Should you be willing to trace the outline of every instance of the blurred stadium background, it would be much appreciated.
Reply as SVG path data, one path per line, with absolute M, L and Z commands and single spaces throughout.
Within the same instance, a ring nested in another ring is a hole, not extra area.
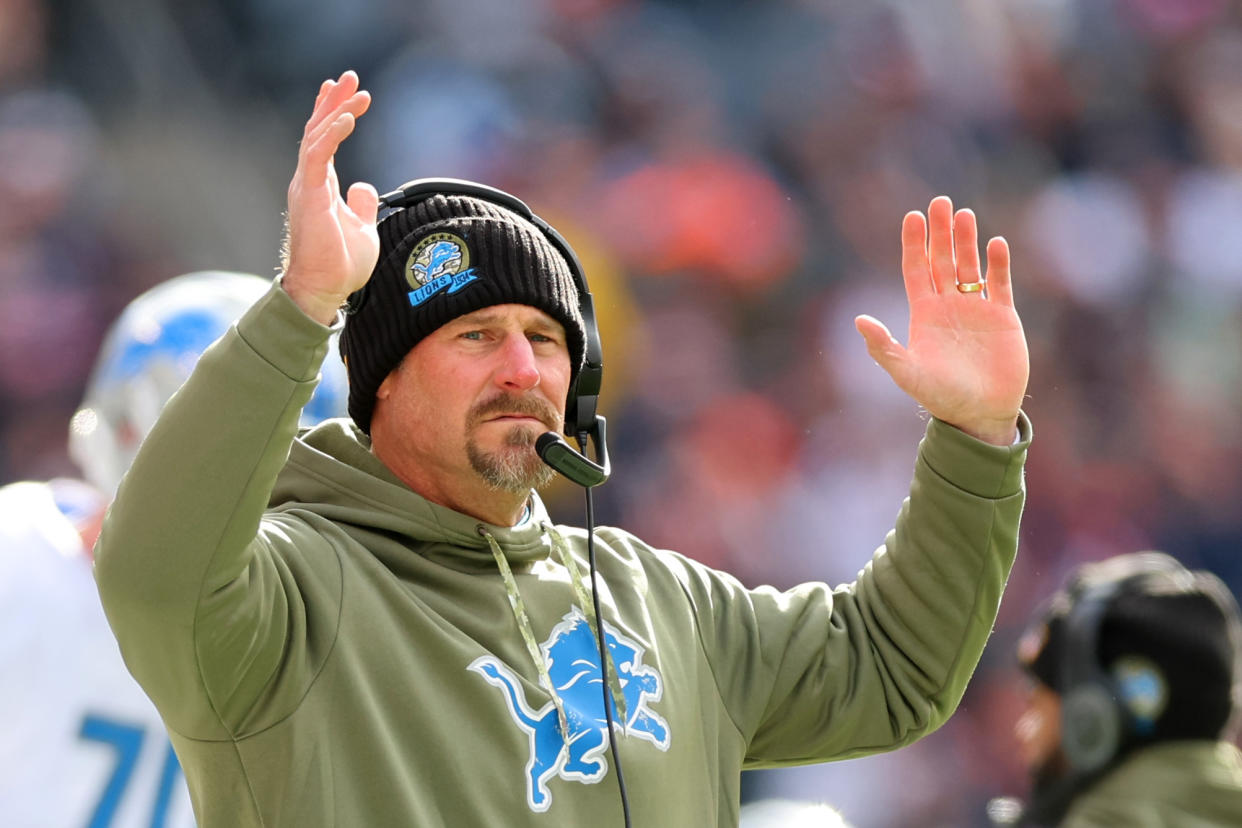
M 936 735 L 890 756 L 746 776 L 746 796 L 826 799 L 858 828 L 983 826 L 986 799 L 1025 790 L 1010 735 L 1021 691 L 1011 652 L 1035 605 L 1076 562 L 1157 546 L 1242 588 L 1242 16 L 1227 0 L 180 0 L 0 0 L 0 483 L 72 473 L 65 433 L 107 324 L 134 295 L 175 274 L 204 268 L 273 273 L 298 136 L 321 80 L 355 67 L 376 100 L 337 162 L 342 181 L 369 180 L 382 192 L 414 176 L 445 175 L 482 180 L 519 194 L 579 248 L 601 308 L 614 478 L 600 492 L 599 518 L 733 572 L 752 584 L 851 580 L 889 527 L 908 483 L 922 416 L 868 358 L 851 318 L 866 311 L 905 331 L 897 240 L 901 216 L 941 192 L 978 212 L 983 236 L 1005 235 L 1013 246 L 1016 297 L 1033 352 L 1028 408 L 1036 429 L 1021 550 L 993 639 L 958 715 Z M 551 507 L 567 523 L 582 520 L 576 492 L 555 490 Z

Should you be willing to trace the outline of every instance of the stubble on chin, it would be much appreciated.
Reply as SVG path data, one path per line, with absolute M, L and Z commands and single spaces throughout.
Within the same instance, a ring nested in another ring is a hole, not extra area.
M 525 425 L 515 424 L 505 432 L 500 449 L 488 451 L 474 437 L 477 428 L 489 415 L 515 413 L 537 418 L 552 430 L 556 430 L 557 412 L 547 401 L 535 396 L 508 397 L 503 395 L 476 406 L 468 416 L 469 432 L 466 447 L 468 459 L 472 468 L 496 491 L 524 494 L 533 489 L 540 489 L 550 484 L 555 475 L 554 471 L 540 459 L 533 447 L 540 432 Z
M 506 432 L 502 445 L 498 450 L 490 451 L 483 448 L 473 437 L 467 441 L 467 455 L 472 469 L 482 477 L 493 490 L 523 495 L 533 489 L 540 489 L 550 484 L 555 472 L 540 459 L 534 447 L 538 434 L 525 426 L 515 425 Z

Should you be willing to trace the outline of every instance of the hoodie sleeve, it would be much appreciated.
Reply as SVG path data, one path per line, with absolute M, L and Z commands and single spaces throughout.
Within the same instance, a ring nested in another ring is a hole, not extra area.
M 245 728 L 255 702 L 270 686 L 279 666 L 282 676 L 310 675 L 313 668 L 288 661 L 312 658 L 324 649 L 316 638 L 331 635 L 335 617 L 320 625 L 309 618 L 309 607 L 334 603 L 339 593 L 339 571 L 326 563 L 325 541 L 298 537 L 297 556 L 286 554 L 296 528 L 263 519 L 269 496 L 296 434 L 301 410 L 312 395 L 331 331 L 303 314 L 277 283 L 230 330 L 204 353 L 188 381 L 168 402 L 119 488 L 97 544 L 95 574 L 103 604 L 129 669 L 156 703 L 170 728 L 194 739 L 230 738 Z
M 992 628 L 1003 589 L 1015 556 L 1024 492 L 1022 470 L 1031 430 L 1023 415 L 1020 442 L 1009 448 L 985 444 L 933 419 L 920 448 L 909 498 L 903 503 L 895 526 L 854 583 L 832 590 L 824 583 L 811 583 L 783 592 L 767 587 L 749 590 L 730 577 L 682 559 L 678 577 L 694 609 L 695 623 L 722 702 L 747 745 L 747 767 L 773 766 L 842 759 L 889 750 L 912 742 L 943 724 L 958 705 Z

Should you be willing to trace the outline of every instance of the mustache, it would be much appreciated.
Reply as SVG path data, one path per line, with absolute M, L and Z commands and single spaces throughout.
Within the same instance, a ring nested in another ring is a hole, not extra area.
M 554 431 L 559 430 L 561 416 L 554 406 L 544 398 L 533 396 L 523 396 L 503 394 L 478 404 L 469 411 L 469 421 L 473 426 L 493 415 L 517 414 L 536 418 Z

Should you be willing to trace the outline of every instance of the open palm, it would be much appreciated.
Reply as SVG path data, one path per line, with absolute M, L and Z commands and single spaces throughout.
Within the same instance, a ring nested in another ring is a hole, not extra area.
M 1029 359 L 1024 333 L 1013 303 L 1008 244 L 1000 237 L 988 243 L 986 280 L 981 274 L 975 217 L 970 210 L 953 211 L 951 200 L 942 196 L 932 200 L 925 219 L 921 212 L 907 213 L 902 226 L 902 270 L 910 311 L 908 343 L 904 348 L 880 321 L 864 315 L 855 320 L 871 355 L 903 390 L 934 416 L 984 440 L 1005 446 L 1013 441 L 1018 413 L 1029 378 Z M 986 291 L 973 287 L 985 283 Z
M 312 115 L 305 126 L 296 169 L 288 191 L 289 236 L 284 281 L 285 289 L 308 314 L 328 324 L 345 298 L 366 283 L 378 258 L 379 243 L 375 225 L 378 208 L 378 194 L 370 184 L 354 184 L 343 199 L 334 164 L 335 154 L 341 143 L 352 133 L 357 119 L 369 108 L 370 94 L 360 89 L 357 74 L 347 70 L 337 81 L 328 80 L 321 86 Z

